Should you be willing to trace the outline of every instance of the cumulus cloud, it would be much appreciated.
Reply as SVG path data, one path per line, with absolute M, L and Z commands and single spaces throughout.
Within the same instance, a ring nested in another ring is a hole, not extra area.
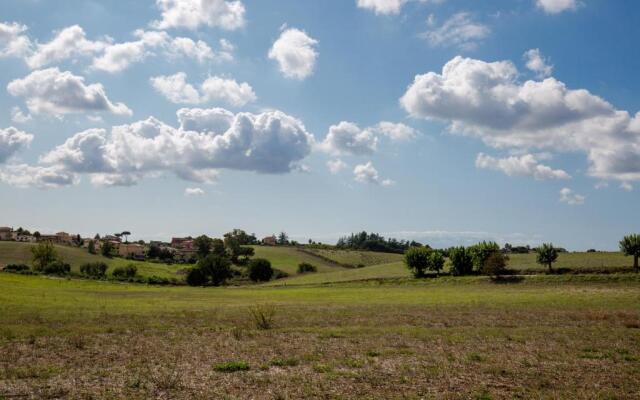
M 408 0 L 357 0 L 357 6 L 360 8 L 367 9 L 371 11 L 375 12 L 375 14 L 382 14 L 386 15 L 391 14 L 398 14 L 403 6 Z
M 464 49 L 471 49 L 475 47 L 479 41 L 490 35 L 491 31 L 486 25 L 474 21 L 470 14 L 466 12 L 461 12 L 453 15 L 440 26 L 432 29 L 420 35 L 424 38 L 433 46 L 455 46 Z
M 551 76 L 553 70 L 553 66 L 549 64 L 547 60 L 542 56 L 539 49 L 529 49 L 524 55 L 526 62 L 526 67 L 537 75 L 538 78 L 545 78 Z
M 186 188 L 184 194 L 188 197 L 201 196 L 205 194 L 205 192 L 203 189 L 199 188 Z
M 152 26 L 158 29 L 181 28 L 185 28 L 194 30 L 202 25 L 229 30 L 235 30 L 241 28 L 245 25 L 245 7 L 241 1 L 212 0 L 156 0 L 156 4 L 161 11 L 162 15 L 162 20 L 152 22 Z
M 373 165 L 371 161 L 367 162 L 368 163 L 356 165 L 353 171 L 354 175 L 354 180 L 361 183 L 370 184 L 374 184 L 384 186 L 390 186 L 396 183 L 389 179 L 381 179 L 377 170 Z
M 19 108 L 21 107 L 13 107 L 11 113 L 11 119 L 14 123 L 19 124 L 23 124 L 28 122 L 32 120 L 32 116 L 30 114 L 26 114 Z
M 549 14 L 558 14 L 570 10 L 575 10 L 578 6 L 578 0 L 536 0 L 536 5 L 545 12 Z
M 585 203 L 586 197 L 582 195 L 577 194 L 571 189 L 565 187 L 560 190 L 560 197 L 559 201 L 573 206 L 576 205 L 581 205 Z
M 412 117 L 448 121 L 452 132 L 480 138 L 488 145 L 498 148 L 509 148 L 524 151 L 531 149 L 541 149 L 557 152 L 585 152 L 590 163 L 589 174 L 602 180 L 613 179 L 624 181 L 640 180 L 640 113 L 633 117 L 626 111 L 618 110 L 601 98 L 584 89 L 574 90 L 567 88 L 565 84 L 551 77 L 541 81 L 518 81 L 519 74 L 514 64 L 508 61 L 488 62 L 469 58 L 455 57 L 444 66 L 441 73 L 431 72 L 417 76 L 400 100 L 402 106 Z
M 341 171 L 347 168 L 348 168 L 348 164 L 339 159 L 334 159 L 336 160 L 331 160 L 327 161 L 327 166 L 331 174 L 337 174 Z
M 203 82 L 199 90 L 190 84 L 186 82 L 186 75 L 183 71 L 174 75 L 153 77 L 150 81 L 153 87 L 170 101 L 174 103 L 191 104 L 197 104 L 210 102 L 225 103 L 232 106 L 241 107 L 251 102 L 254 102 L 257 98 L 251 86 L 247 82 L 239 83 L 232 79 L 227 79 L 215 76 L 210 77 Z
M 294 28 L 284 29 L 279 38 L 273 44 L 268 54 L 269 59 L 276 60 L 283 75 L 288 78 L 302 80 L 308 77 L 313 73 L 318 54 L 316 47 L 318 41 L 307 35 L 306 32 Z
M 145 177 L 153 177 L 165 173 L 171 173 L 184 180 L 202 183 L 211 183 L 215 181 L 220 169 L 240 170 L 274 174 L 287 173 L 298 169 L 299 162 L 310 153 L 314 139 L 299 120 L 279 111 L 268 111 L 260 114 L 242 113 L 234 114 L 224 109 L 183 109 L 178 112 L 179 128 L 172 127 L 154 118 L 114 127 L 109 131 L 102 129 L 90 129 L 76 134 L 40 158 L 38 168 L 44 168 L 74 177 L 79 174 L 89 174 L 93 184 L 106 186 L 121 185 L 133 185 Z
M 0 58 L 5 57 L 24 57 L 28 55 L 31 49 L 32 45 L 31 41 L 25 33 L 28 28 L 24 25 L 13 22 L 0 23 Z
M 11 95 L 24 98 L 30 112 L 36 114 L 46 114 L 59 115 L 83 112 L 108 112 L 120 115 L 132 115 L 132 111 L 123 103 L 112 103 L 106 95 L 104 88 L 101 84 L 93 84 L 85 85 L 83 77 L 77 76 L 67 71 L 62 73 L 57 67 L 33 72 L 24 78 L 14 80 L 8 84 L 7 89 Z
M 372 128 L 374 130 L 389 138 L 393 141 L 408 141 L 412 140 L 416 138 L 418 134 L 417 130 L 413 128 L 402 123 L 394 123 L 386 121 L 382 121 Z
M 121 72 L 136 63 L 142 62 L 148 57 L 158 54 L 171 58 L 187 57 L 201 62 L 212 61 L 217 62 L 233 60 L 233 45 L 224 39 L 220 41 L 220 50 L 216 52 L 206 43 L 201 40 L 195 41 L 191 38 L 181 37 L 173 37 L 163 31 L 148 31 L 138 30 L 133 33 L 137 40 L 126 42 L 109 44 L 99 56 L 93 59 L 92 68 L 111 73 Z
M 54 63 L 77 56 L 88 56 L 103 51 L 109 44 L 104 41 L 92 41 L 87 39 L 83 28 L 77 25 L 73 25 L 62 30 L 49 42 L 42 44 L 38 44 L 32 54 L 26 58 L 26 63 L 30 68 L 35 69 Z
M 570 179 L 571 177 L 568 173 L 560 169 L 553 169 L 546 165 L 540 164 L 535 155 L 531 154 L 527 154 L 520 156 L 512 156 L 504 158 L 495 158 L 481 153 L 477 155 L 476 164 L 476 168 L 496 170 L 504 172 L 507 176 L 521 176 L 532 177 L 537 180 L 562 179 Z
M 0 164 L 5 162 L 16 153 L 29 145 L 33 139 L 33 135 L 27 133 L 19 130 L 13 127 L 10 127 L 5 129 L 0 129 Z
M 321 149 L 330 153 L 338 155 L 344 154 L 359 155 L 368 155 L 373 153 L 377 148 L 378 139 L 372 130 L 367 129 L 363 130 L 357 125 L 350 122 L 343 121 L 338 124 L 331 126 L 325 139 L 320 145 Z
M 33 187 L 41 189 L 45 189 L 54 188 L 76 184 L 78 180 L 77 176 L 71 172 L 62 170 L 56 167 L 36 166 L 32 166 L 24 164 L 18 164 L 14 165 L 8 165 L 0 169 L 0 181 L 15 187 L 24 188 L 28 188 Z

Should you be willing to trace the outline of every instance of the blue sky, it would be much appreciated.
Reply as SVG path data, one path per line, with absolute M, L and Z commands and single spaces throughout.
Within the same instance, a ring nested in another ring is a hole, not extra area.
M 507 1 L 417 0 L 235 1 L 213 0 L 82 1 L 5 0 L 0 8 L 0 224 L 92 234 L 129 230 L 138 238 L 153 239 L 188 234 L 219 235 L 237 226 L 263 236 L 283 229 L 299 240 L 314 239 L 332 243 L 339 235 L 364 229 L 441 246 L 487 239 L 534 245 L 546 240 L 571 249 L 615 249 L 620 236 L 637 230 L 640 170 L 640 87 L 637 39 L 640 35 L 640 5 L 630 1 L 579 0 L 529 0 Z

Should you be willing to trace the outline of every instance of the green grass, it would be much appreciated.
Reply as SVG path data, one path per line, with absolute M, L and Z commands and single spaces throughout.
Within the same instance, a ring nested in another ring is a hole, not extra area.
M 309 263 L 317 267 L 319 273 L 326 272 L 330 272 L 343 269 L 332 263 L 327 262 L 317 257 L 305 253 L 294 247 L 276 246 L 252 246 L 255 251 L 255 257 L 264 258 L 270 260 L 272 267 L 283 271 L 291 275 L 297 274 L 298 265 L 303 262 Z
M 403 255 L 399 254 L 377 252 L 349 250 L 325 249 L 315 249 L 311 248 L 306 250 L 313 253 L 331 260 L 339 264 L 355 266 L 361 265 L 368 266 L 392 263 L 402 260 Z
M 379 279 L 408 278 L 412 275 L 402 261 L 393 263 L 371 266 L 363 268 L 351 269 L 345 269 L 337 271 L 315 274 L 306 274 L 270 282 L 265 285 L 271 286 L 292 285 L 305 285 L 322 284 Z
M 87 249 L 74 247 L 56 245 L 55 248 L 57 253 L 63 260 L 71 265 L 72 271 L 79 272 L 80 266 L 85 263 L 102 261 L 106 263 L 109 267 L 106 274 L 110 274 L 115 268 L 133 264 L 137 266 L 138 270 L 138 275 L 145 277 L 156 276 L 164 278 L 175 278 L 183 281 L 183 276 L 177 274 L 177 271 L 185 268 L 185 265 L 172 265 L 142 261 L 134 261 L 116 257 L 112 258 L 107 258 L 100 255 L 94 255 L 89 253 Z M 36 244 L 27 243 L 0 241 L 0 268 L 8 264 L 17 263 L 31 265 L 32 259 L 31 249 Z
M 621 252 L 597 252 L 593 253 L 581 252 L 573 253 L 560 253 L 557 262 L 553 264 L 553 268 L 568 268 L 572 269 L 593 268 L 604 268 L 631 267 L 633 260 L 629 257 L 625 257 Z M 530 253 L 528 254 L 509 254 L 509 268 L 518 269 L 546 269 L 546 267 L 536 263 L 536 253 Z

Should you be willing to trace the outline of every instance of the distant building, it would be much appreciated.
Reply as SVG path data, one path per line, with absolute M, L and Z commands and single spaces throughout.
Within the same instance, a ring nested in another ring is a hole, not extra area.
M 119 243 L 117 250 L 119 256 L 126 258 L 140 259 L 144 259 L 146 254 L 146 246 L 136 243 Z
M 36 237 L 31 235 L 18 235 L 15 240 L 19 242 L 21 242 L 32 243 L 37 241 Z
M 262 239 L 262 243 L 265 245 L 272 246 L 276 246 L 277 244 L 277 239 L 275 235 L 271 235 L 273 236 L 269 236 Z
M 0 240 L 3 241 L 7 241 L 14 240 L 14 232 L 12 228 L 8 227 L 0 227 Z
M 193 238 L 192 237 L 178 238 L 177 238 L 173 237 L 170 246 L 178 250 L 195 250 L 195 242 Z

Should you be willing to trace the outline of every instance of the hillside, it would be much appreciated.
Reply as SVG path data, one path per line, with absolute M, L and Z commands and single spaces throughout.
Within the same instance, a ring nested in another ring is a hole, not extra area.
M 252 246 L 255 251 L 255 257 L 268 259 L 271 263 L 272 267 L 283 271 L 291 275 L 295 275 L 299 264 L 303 262 L 309 263 L 317 267 L 318 273 L 329 272 L 333 272 L 337 270 L 342 270 L 343 268 L 335 264 L 315 256 L 299 250 L 295 247 L 281 246 Z
M 311 248 L 303 250 L 339 264 L 346 265 L 356 266 L 360 265 L 367 266 L 386 264 L 401 261 L 403 256 L 402 254 L 387 253 L 367 251 L 329 249 L 316 249 Z

